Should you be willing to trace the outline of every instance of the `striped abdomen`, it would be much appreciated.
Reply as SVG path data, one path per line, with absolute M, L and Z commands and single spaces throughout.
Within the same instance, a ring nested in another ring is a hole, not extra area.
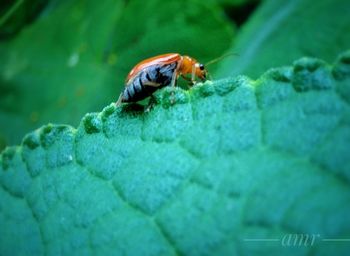
M 177 61 L 169 64 L 154 65 L 147 67 L 142 70 L 131 79 L 128 82 L 122 94 L 121 102 L 136 102 L 144 99 L 149 96 L 158 89 L 159 89 L 170 84 L 177 66 Z

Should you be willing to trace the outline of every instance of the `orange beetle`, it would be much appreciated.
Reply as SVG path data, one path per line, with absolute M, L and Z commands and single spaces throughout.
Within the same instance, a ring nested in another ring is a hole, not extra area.
M 136 65 L 129 73 L 125 81 L 126 85 L 116 104 L 117 106 L 124 102 L 136 102 L 142 100 L 151 95 L 157 90 L 165 86 L 169 86 L 174 87 L 179 76 L 181 76 L 192 85 L 195 84 L 195 77 L 197 77 L 204 82 L 206 80 L 207 72 L 203 64 L 197 62 L 195 59 L 188 56 L 182 56 L 177 53 L 168 53 L 144 60 Z M 186 77 L 187 74 L 191 74 L 191 78 Z

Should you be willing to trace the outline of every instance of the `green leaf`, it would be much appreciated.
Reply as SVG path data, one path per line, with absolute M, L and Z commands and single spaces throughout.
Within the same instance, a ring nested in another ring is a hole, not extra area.
M 304 58 L 297 61 L 290 67 L 271 69 L 256 81 L 240 76 L 201 84 L 188 91 L 177 88 L 175 93 L 176 105 L 170 105 L 171 88 L 164 88 L 155 94 L 156 105 L 149 113 L 134 105 L 127 105 L 117 108 L 112 104 L 99 113 L 86 114 L 77 129 L 63 125 L 47 125 L 27 135 L 20 146 L 7 148 L 1 155 L 0 185 L 0 255 L 7 255 L 55 255 L 59 254 L 78 255 L 234 255 L 238 254 L 253 255 L 347 255 L 350 249 L 349 242 L 327 242 L 323 239 L 348 239 L 350 235 L 350 163 L 349 158 L 350 132 L 350 50 L 339 57 L 332 67 L 319 59 Z M 286 245 L 286 237 L 298 234 L 315 236 L 314 242 L 306 246 Z M 268 242 L 248 242 L 252 239 L 275 239 Z
M 260 0 L 208 0 L 214 2 L 215 2 L 221 5 L 228 7 L 237 7 L 247 5 L 251 3 L 256 3 Z
M 40 12 L 45 6 L 49 2 L 46 0 L 34 0 L 30 1 L 20 0 L 13 1 L 5 0 L 0 3 L 0 39 L 8 38 L 15 35 L 17 33 L 29 23 L 33 21 L 40 13 Z
M 0 43 L 1 60 L 0 65 L 0 123 L 5 125 L 0 126 L 0 144 L 8 144 L 19 143 L 24 134 L 48 122 L 65 123 L 77 125 L 83 113 L 100 110 L 107 102 L 116 101 L 128 73 L 135 64 L 144 58 L 170 51 L 189 54 L 205 61 L 219 55 L 229 46 L 234 34 L 234 28 L 227 21 L 219 8 L 214 4 L 206 4 L 196 0 L 166 1 L 158 0 L 140 1 L 142 0 L 124 1 L 107 0 L 105 1 L 81 0 L 77 1 L 61 1 L 48 9 L 44 13 L 37 21 L 23 30 L 13 40 Z M 217 46 L 208 48 L 208 44 Z M 175 12 L 174 18 L 169 18 Z
M 273 0 L 262 2 L 260 6 L 247 22 L 243 26 L 229 51 L 237 54 L 238 56 L 228 58 L 220 63 L 221 64 L 215 77 L 242 74 L 248 75 L 255 78 L 262 74 L 266 69 L 275 66 L 287 65 L 294 60 L 305 56 L 322 58 L 327 61 L 332 61 L 338 53 L 348 49 L 350 42 L 350 20 L 347 15 L 350 11 L 350 2 L 347 0 L 322 0 L 318 1 L 308 0 L 294 0 L 286 1 Z

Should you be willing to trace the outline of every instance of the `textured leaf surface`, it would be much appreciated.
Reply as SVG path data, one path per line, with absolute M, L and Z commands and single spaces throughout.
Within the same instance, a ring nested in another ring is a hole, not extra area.
M 100 113 L 86 114 L 77 129 L 61 125 L 47 125 L 25 137 L 21 146 L 7 148 L 1 155 L 0 186 L 0 255 L 52 255 L 64 254 L 77 255 L 237 255 L 348 255 L 350 243 L 327 243 L 320 240 L 326 238 L 350 238 L 350 163 L 349 158 L 350 130 L 350 50 L 331 66 L 317 59 L 304 58 L 295 62 L 292 67 L 272 69 L 255 81 L 241 76 L 198 85 L 188 92 L 177 88 L 175 105 L 169 106 L 170 91 L 167 87 L 156 94 L 157 105 L 148 113 L 136 107 L 126 106 L 116 109 L 113 103 Z M 319 234 L 313 246 L 281 246 L 281 242 L 255 243 L 245 239 L 264 238 L 282 239 L 284 234 Z
M 215 3 L 207 4 L 194 0 L 169 1 L 155 0 L 144 1 L 140 0 L 127 1 L 103 0 L 105 1 L 80 0 L 78 1 L 60 1 L 50 4 L 51 8 L 34 23 L 24 29 L 13 40 L 0 43 L 0 124 L 0 145 L 19 143 L 24 134 L 48 122 L 65 123 L 77 126 L 80 119 L 85 113 L 101 109 L 107 102 L 116 101 L 125 80 L 126 75 L 135 64 L 144 58 L 167 52 L 177 52 L 190 54 L 204 61 L 218 56 L 229 46 L 234 34 L 233 26 L 228 23 Z M 176 13 L 175 19 L 169 19 L 169 12 Z M 216 47 L 207 47 L 209 43 Z
M 294 60 L 301 57 L 306 56 L 322 58 L 327 61 L 332 61 L 338 53 L 348 48 L 350 44 L 350 20 L 347 15 L 350 13 L 350 1 L 346 0 L 321 0 L 316 2 L 312 0 L 291 0 L 287 1 L 271 0 L 263 2 L 252 16 L 250 20 L 244 25 L 233 44 L 231 52 L 235 52 L 239 55 L 234 58 L 228 58 L 222 62 L 218 71 L 217 77 L 230 75 L 245 74 L 254 77 L 259 77 L 266 69 L 276 66 L 287 65 Z

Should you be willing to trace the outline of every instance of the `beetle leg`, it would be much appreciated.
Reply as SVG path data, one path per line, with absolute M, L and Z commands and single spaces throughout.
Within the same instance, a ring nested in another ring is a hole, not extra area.
M 161 84 L 160 83 L 150 82 L 152 81 L 148 81 L 144 83 L 143 84 L 143 85 L 155 87 L 159 87 Z
M 156 102 L 154 97 L 153 94 L 150 96 L 150 99 L 147 106 L 146 107 L 144 111 L 145 112 L 150 112 L 150 111 L 154 106 Z
M 192 69 L 191 80 L 193 86 L 196 82 L 195 79 L 195 67 L 196 69 L 195 65 L 192 65 Z
M 175 104 L 175 96 L 174 92 L 175 88 L 175 84 L 177 79 L 177 71 L 176 69 L 173 73 L 171 83 L 170 85 L 171 89 L 171 100 L 170 100 L 172 105 Z
M 175 84 L 177 76 L 177 72 L 176 69 L 173 73 L 170 85 L 170 87 L 174 88 L 175 86 Z
M 122 102 L 122 98 L 123 92 L 122 92 L 119 97 L 117 102 L 116 103 L 116 107 L 120 106 Z

